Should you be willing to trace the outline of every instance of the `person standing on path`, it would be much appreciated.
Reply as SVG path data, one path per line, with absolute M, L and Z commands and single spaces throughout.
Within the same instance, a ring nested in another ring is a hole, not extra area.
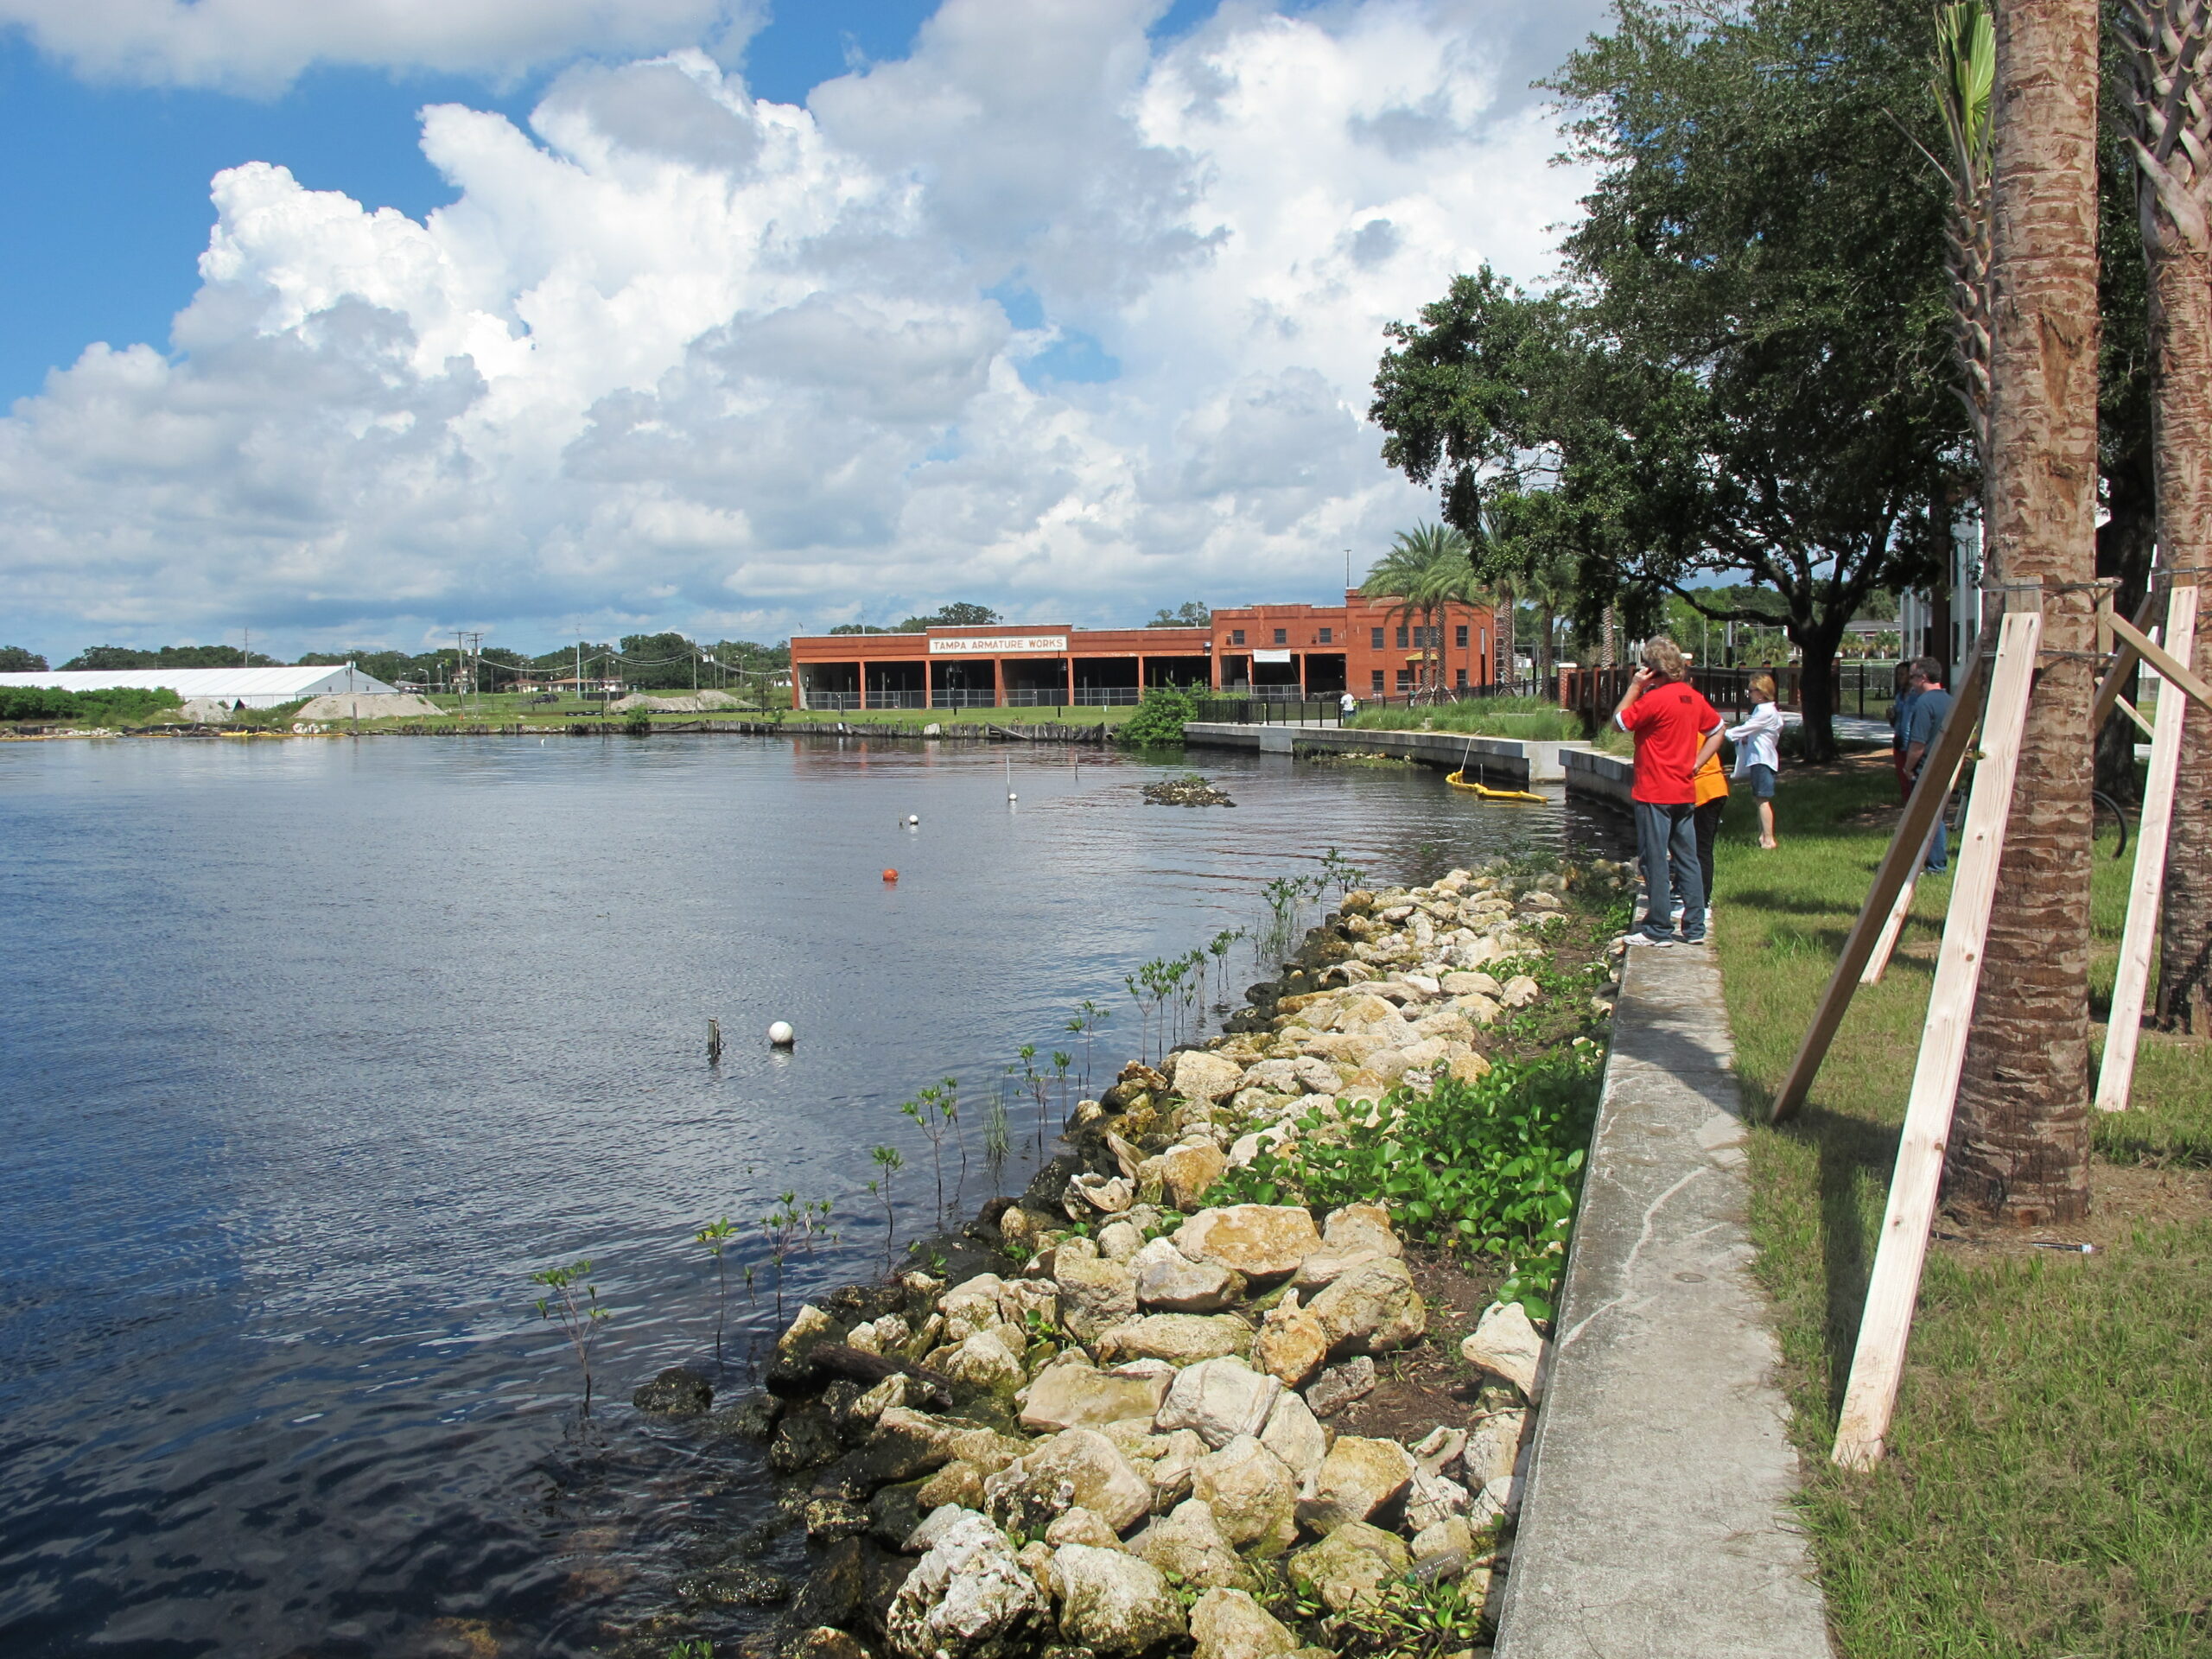
M 1340 725 L 1346 725 L 1358 714 L 1359 705 L 1357 696 L 1347 689 L 1343 693 L 1340 699 Z
M 1683 682 L 1684 656 L 1672 639 L 1659 635 L 1646 643 L 1639 666 L 1615 711 L 1614 724 L 1635 740 L 1633 798 L 1646 912 L 1629 937 L 1632 943 L 1666 945 L 1676 943 L 1670 920 L 1670 895 L 1679 887 L 1683 903 L 1681 941 L 1701 944 L 1706 934 L 1706 888 L 1696 842 L 1694 773 L 1718 751 L 1726 724 L 1703 696 Z
M 1895 677 L 1893 703 L 1891 715 L 1893 764 L 1897 783 L 1901 805 L 1910 796 L 1911 783 L 1906 761 L 1910 711 L 1916 694 L 1911 690 L 1912 660 L 1899 662 Z
M 1771 675 L 1762 671 L 1751 677 L 1747 688 L 1754 706 L 1751 716 L 1740 725 L 1728 728 L 1726 735 L 1738 745 L 1733 777 L 1751 782 L 1760 826 L 1759 847 L 1771 850 L 1777 845 L 1772 803 L 1778 766 L 1778 739 L 1783 726 L 1777 699 L 1777 685 Z
M 1954 698 L 1942 683 L 1945 672 L 1942 664 L 1933 657 L 1921 657 L 1913 660 L 1908 685 L 1913 701 L 1906 732 L 1906 765 L 1908 779 L 1916 784 L 1928 755 L 1952 710 Z M 1938 810 L 1924 871 L 1930 874 L 1942 873 L 1948 867 L 1947 834 L 1942 810 Z

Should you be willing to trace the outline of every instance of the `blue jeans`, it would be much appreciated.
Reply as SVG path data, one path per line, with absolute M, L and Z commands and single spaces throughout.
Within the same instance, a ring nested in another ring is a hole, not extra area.
M 1701 941 L 1705 934 L 1706 893 L 1696 840 L 1695 810 L 1692 804 L 1658 804 L 1634 803 L 1640 865 L 1646 893 L 1646 912 L 1639 926 L 1651 937 L 1672 936 L 1671 895 L 1679 891 L 1684 907 L 1682 934 L 1687 940 Z

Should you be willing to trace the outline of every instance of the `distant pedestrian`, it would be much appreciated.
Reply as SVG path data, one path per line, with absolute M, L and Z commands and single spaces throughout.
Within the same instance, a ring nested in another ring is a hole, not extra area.
M 1671 925 L 1671 894 L 1679 888 L 1682 898 L 1681 942 L 1700 944 L 1706 937 L 1706 885 L 1697 849 L 1694 773 L 1719 748 L 1726 724 L 1707 699 L 1683 681 L 1686 659 L 1673 639 L 1659 635 L 1645 644 L 1642 662 L 1615 710 L 1614 724 L 1636 740 L 1632 793 L 1645 898 L 1645 914 L 1629 937 L 1636 944 L 1666 945 L 1676 943 Z
M 1777 698 L 1777 684 L 1771 674 L 1763 671 L 1751 677 L 1747 689 L 1754 708 L 1748 720 L 1727 730 L 1726 736 L 1738 745 L 1733 777 L 1750 782 L 1756 802 L 1759 824 L 1759 847 L 1771 850 L 1777 845 L 1772 803 L 1778 766 L 1778 739 L 1783 725 Z
M 1912 705 L 1916 695 L 1911 689 L 1912 661 L 1909 659 L 1897 664 L 1893 684 L 1893 704 L 1891 716 L 1893 760 L 1901 804 L 1909 796 L 1911 784 L 1906 764 L 1907 734 Z
M 1359 705 L 1357 697 L 1347 689 L 1340 696 L 1340 723 L 1347 724 L 1358 714 Z
M 1922 657 L 1913 660 L 1909 686 L 1914 699 L 1906 733 L 1906 766 L 1910 779 L 1916 784 L 1926 764 L 1929 753 L 1951 713 L 1954 699 L 1942 683 L 1946 671 L 1938 658 Z M 1925 871 L 1938 874 L 1948 868 L 1947 834 L 1942 810 L 1939 806 Z

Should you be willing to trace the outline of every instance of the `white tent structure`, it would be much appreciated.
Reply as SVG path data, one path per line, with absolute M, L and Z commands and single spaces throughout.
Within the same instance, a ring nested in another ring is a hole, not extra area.
M 229 707 L 268 708 L 320 696 L 395 694 L 394 687 L 357 669 L 342 666 L 288 666 L 0 673 L 0 686 L 41 687 L 75 692 L 118 689 L 168 689 L 188 702 L 204 700 Z

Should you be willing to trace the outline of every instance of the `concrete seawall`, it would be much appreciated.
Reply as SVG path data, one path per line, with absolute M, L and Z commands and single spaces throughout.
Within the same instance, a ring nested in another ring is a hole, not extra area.
M 1388 731 L 1316 724 L 1253 724 L 1192 721 L 1185 726 L 1185 744 L 1287 753 L 1313 750 L 1382 753 L 1455 771 L 1465 763 L 1482 781 L 1522 787 L 1562 782 L 1564 754 L 1582 747 L 1573 742 L 1479 737 L 1446 732 Z
M 1555 1341 L 1495 1651 L 1510 1659 L 1829 1659 L 1826 1616 L 1807 1546 L 1789 1507 L 1800 1480 L 1764 1296 L 1751 1280 L 1743 1116 L 1718 967 L 1709 950 L 1630 950 L 1580 1207 L 1554 1329 Z

